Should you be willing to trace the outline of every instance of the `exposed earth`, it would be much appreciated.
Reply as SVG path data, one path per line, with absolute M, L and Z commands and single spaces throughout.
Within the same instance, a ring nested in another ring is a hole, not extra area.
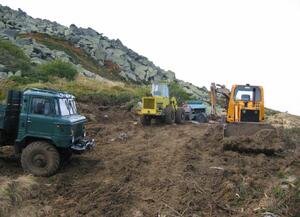
M 300 184 L 299 180 L 300 170 L 300 158 L 299 145 L 289 146 L 281 154 L 271 155 L 224 151 L 220 136 L 215 129 L 221 128 L 216 124 L 202 124 L 186 123 L 182 125 L 172 125 L 154 124 L 149 127 L 144 127 L 139 124 L 137 116 L 120 107 L 109 108 L 92 105 L 80 104 L 80 110 L 88 117 L 89 121 L 87 128 L 89 136 L 96 139 L 97 147 L 92 151 L 83 155 L 73 157 L 69 162 L 65 162 L 58 174 L 48 178 L 37 178 L 24 174 L 19 163 L 10 156 L 12 150 L 5 148 L 0 149 L 0 216 L 57 216 L 132 217 L 158 217 L 181 216 L 190 217 L 211 216 L 267 216 L 266 212 L 270 212 L 279 216 L 300 216 Z

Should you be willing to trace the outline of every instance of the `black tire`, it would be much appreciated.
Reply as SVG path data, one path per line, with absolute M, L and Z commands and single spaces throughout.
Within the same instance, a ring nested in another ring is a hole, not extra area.
M 143 126 L 147 126 L 151 125 L 151 117 L 146 115 L 143 115 L 141 118 L 141 123 Z
M 189 113 L 185 113 L 185 120 L 189 121 L 192 120 L 192 116 L 191 112 L 187 112 Z
M 60 158 L 60 165 L 62 165 L 69 162 L 70 161 L 73 154 L 71 150 L 67 149 L 68 150 L 59 150 Z
M 197 113 L 196 120 L 197 122 L 202 123 L 207 123 L 208 121 L 207 115 L 204 113 L 199 113 L 198 115 Z
M 183 108 L 178 108 L 176 111 L 175 118 L 175 122 L 179 124 L 183 123 L 185 120 L 185 112 Z
M 4 146 L 4 141 L 5 141 L 4 137 L 4 133 L 1 129 L 0 132 L 0 148 L 3 144 Z
M 25 171 L 30 173 L 36 176 L 40 176 L 47 177 L 52 175 L 56 173 L 59 167 L 60 163 L 60 157 L 59 153 L 56 148 L 52 145 L 44 141 L 35 141 L 37 142 L 33 142 L 26 147 L 23 151 L 21 157 L 21 163 L 24 170 Z
M 165 108 L 165 122 L 168 124 L 173 124 L 175 121 L 175 111 L 173 107 L 171 106 L 169 106 Z

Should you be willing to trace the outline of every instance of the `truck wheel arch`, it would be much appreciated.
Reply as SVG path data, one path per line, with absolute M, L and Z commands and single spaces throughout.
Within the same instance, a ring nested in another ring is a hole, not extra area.
M 21 143 L 20 142 L 21 146 L 20 144 L 21 151 L 25 148 L 30 144 L 34 142 L 41 141 L 46 142 L 55 146 L 52 140 L 48 138 L 44 138 L 36 137 L 28 136 L 24 138 L 23 139 Z

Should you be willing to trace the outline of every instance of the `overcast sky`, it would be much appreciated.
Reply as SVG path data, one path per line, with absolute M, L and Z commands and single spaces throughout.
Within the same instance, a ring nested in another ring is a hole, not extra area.
M 236 83 L 241 84 L 247 83 L 265 86 L 265 101 L 267 107 L 300 115 L 300 4 L 300 0 L 205 0 L 99 0 L 71 1 L 53 0 L 49 1 L 33 0 L 0 0 L 0 4 L 9 6 L 14 9 L 20 8 L 33 17 L 45 18 L 68 26 L 73 23 L 81 27 L 90 27 L 107 36 L 114 39 L 118 38 L 128 47 L 147 57 L 157 65 L 165 69 L 175 71 L 177 78 L 193 83 L 195 85 L 208 87 L 212 81 L 229 86 Z

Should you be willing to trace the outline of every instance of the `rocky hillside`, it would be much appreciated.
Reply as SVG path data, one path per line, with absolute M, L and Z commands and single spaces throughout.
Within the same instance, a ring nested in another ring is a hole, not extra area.
M 30 59 L 31 63 L 37 65 L 56 59 L 60 59 L 73 64 L 82 75 L 97 80 L 117 80 L 137 84 L 148 84 L 155 80 L 166 80 L 170 82 L 175 82 L 186 92 L 191 96 L 207 100 L 207 89 L 204 87 L 200 88 L 186 82 L 176 79 L 174 72 L 163 70 L 145 57 L 140 55 L 127 47 L 118 39 L 114 40 L 108 38 L 102 34 L 90 28 L 80 28 L 73 24 L 69 27 L 64 26 L 44 19 L 34 19 L 21 10 L 16 11 L 0 5 L 0 37 L 9 40 L 14 44 L 21 48 Z M 22 75 L 21 71 L 16 72 L 10 71 L 0 64 L 0 78 L 5 79 L 12 75 Z

